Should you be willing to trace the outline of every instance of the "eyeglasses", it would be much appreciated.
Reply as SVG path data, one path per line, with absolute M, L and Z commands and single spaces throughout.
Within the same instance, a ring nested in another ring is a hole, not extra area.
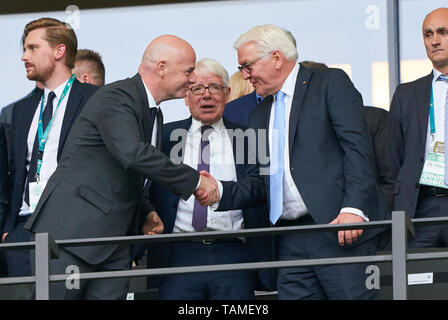
M 200 85 L 195 86 L 190 88 L 189 90 L 195 95 L 200 95 L 204 94 L 205 90 L 208 89 L 210 94 L 221 94 L 226 87 L 220 85 L 214 84 L 209 84 L 208 86 Z
M 252 70 L 253 65 L 259 60 L 269 55 L 270 55 L 271 52 L 268 53 L 258 57 L 255 59 L 251 61 L 244 64 L 238 66 L 238 70 L 241 72 L 245 71 L 246 72 L 250 74 Z

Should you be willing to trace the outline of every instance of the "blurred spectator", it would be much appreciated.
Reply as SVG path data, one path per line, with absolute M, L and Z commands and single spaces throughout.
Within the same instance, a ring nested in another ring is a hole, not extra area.
M 99 86 L 103 86 L 105 83 L 105 68 L 100 54 L 92 50 L 82 49 L 77 51 L 75 63 L 75 67 L 72 71 L 80 82 L 93 84 Z
M 249 80 L 243 80 L 241 72 L 238 71 L 232 75 L 229 81 L 229 86 L 231 89 L 229 100 L 229 102 L 234 100 L 242 96 L 250 93 L 254 91 L 254 89 L 252 85 Z

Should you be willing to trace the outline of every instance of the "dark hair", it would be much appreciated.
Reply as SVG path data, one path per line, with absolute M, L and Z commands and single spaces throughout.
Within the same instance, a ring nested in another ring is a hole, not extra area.
M 299 63 L 308 68 L 316 68 L 320 69 L 324 68 L 328 68 L 327 65 L 326 65 L 323 63 L 311 61 L 303 61 Z
M 84 49 L 80 49 L 77 53 L 76 58 L 76 62 L 82 62 L 84 61 L 88 63 L 90 72 L 95 79 L 96 77 L 97 82 L 101 83 L 101 85 L 104 85 L 105 79 L 105 68 L 100 54 L 92 50 Z
M 64 23 L 56 19 L 50 18 L 42 18 L 29 22 L 25 27 L 24 32 L 22 37 L 23 45 L 26 38 L 31 31 L 42 28 L 46 29 L 46 35 L 45 40 L 49 42 L 53 46 L 64 44 L 66 48 L 65 59 L 65 64 L 68 68 L 72 69 L 74 66 L 75 59 L 77 51 L 77 38 L 75 33 L 69 24 Z

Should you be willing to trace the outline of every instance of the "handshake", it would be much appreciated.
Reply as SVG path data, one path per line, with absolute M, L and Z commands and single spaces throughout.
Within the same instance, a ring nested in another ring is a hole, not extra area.
M 220 193 L 218 188 L 218 184 L 215 178 L 208 173 L 208 172 L 204 170 L 200 172 L 201 177 L 200 178 L 200 184 L 194 194 L 197 201 L 203 206 L 210 206 L 219 201 L 220 199 Z

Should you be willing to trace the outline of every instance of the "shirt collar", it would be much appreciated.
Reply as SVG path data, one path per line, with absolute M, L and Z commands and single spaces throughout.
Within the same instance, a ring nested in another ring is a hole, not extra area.
M 216 131 L 221 132 L 226 129 L 225 128 L 223 121 L 223 120 L 222 116 L 218 121 L 212 124 L 211 123 L 211 127 Z M 203 124 L 199 121 L 192 117 L 191 131 L 194 133 L 199 132 L 200 132 L 201 127 Z
M 148 102 L 149 108 L 154 108 L 154 107 L 158 109 L 160 108 L 160 105 L 157 105 L 152 95 L 149 90 L 146 86 L 144 82 L 142 81 L 143 84 L 147 95 Z
M 300 65 L 297 63 L 292 70 L 284 82 L 280 90 L 286 94 L 287 96 L 292 97 L 294 93 L 297 76 L 299 71 Z
M 442 75 L 444 75 L 443 73 L 436 69 L 433 69 L 433 79 L 432 84 L 436 83 L 434 82 L 438 80 L 440 79 L 438 78 Z
M 259 95 L 255 92 L 257 104 L 261 103 L 262 100 L 262 96 Z
M 54 98 L 59 99 L 60 99 L 61 96 L 65 87 L 68 82 L 70 78 L 69 78 L 61 84 L 56 88 L 53 90 L 47 89 L 49 88 L 44 88 L 45 101 L 46 100 L 47 100 L 49 94 L 52 90 L 55 93 L 56 97 Z

